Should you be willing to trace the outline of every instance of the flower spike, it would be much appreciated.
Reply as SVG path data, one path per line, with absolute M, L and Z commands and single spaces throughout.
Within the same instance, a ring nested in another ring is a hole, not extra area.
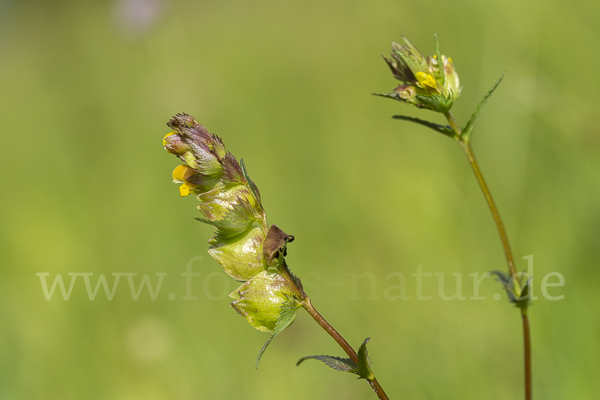
M 377 95 L 390 98 L 410 104 L 420 108 L 424 108 L 443 113 L 449 111 L 455 101 L 459 96 L 461 91 L 460 82 L 451 59 L 445 55 L 437 54 L 432 56 L 424 57 L 412 43 L 403 36 L 404 46 L 394 42 L 392 44 L 391 58 L 383 57 L 392 72 L 393 76 L 402 83 L 390 93 L 374 93 Z

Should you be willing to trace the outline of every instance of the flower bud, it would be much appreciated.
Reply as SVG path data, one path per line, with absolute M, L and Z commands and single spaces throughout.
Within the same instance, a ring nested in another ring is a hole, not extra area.
M 187 152 L 191 150 L 191 148 L 177 132 L 171 132 L 164 137 L 163 141 L 163 145 L 166 150 L 170 153 L 178 156 L 182 156 Z
M 173 129 L 178 136 L 172 138 L 173 134 L 167 136 L 165 139 L 170 146 L 170 140 L 174 141 L 173 146 L 177 153 L 173 152 L 199 173 L 208 176 L 213 176 L 218 177 L 223 170 L 222 161 L 227 152 L 221 139 L 217 136 L 210 133 L 204 126 L 200 124 L 193 118 L 186 114 L 178 114 L 166 124 Z M 179 140 L 189 147 L 189 150 L 183 144 L 179 144 Z
M 446 78 L 446 81 L 444 86 L 444 90 L 455 99 L 459 97 L 462 89 L 459 78 L 454 66 L 451 58 L 446 56 L 442 55 L 443 64 Z
M 267 268 L 263 258 L 263 242 L 265 238 L 260 227 L 254 227 L 239 235 L 229 238 L 215 237 L 208 242 L 212 245 L 208 251 L 211 256 L 222 266 L 227 274 L 238 281 L 246 281 L 263 271 Z
M 255 276 L 250 280 L 246 282 L 228 296 L 236 300 L 231 303 L 231 307 L 241 315 L 245 317 L 250 324 L 257 329 L 264 332 L 273 332 L 278 319 L 282 311 L 281 306 L 287 303 L 294 295 L 294 289 L 291 283 L 286 280 L 282 275 L 274 272 L 263 271 Z

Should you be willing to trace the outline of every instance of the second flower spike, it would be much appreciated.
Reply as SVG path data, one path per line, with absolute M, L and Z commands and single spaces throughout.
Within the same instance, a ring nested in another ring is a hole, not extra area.
M 408 103 L 420 108 L 424 108 L 443 113 L 449 111 L 462 89 L 451 58 L 445 56 L 440 53 L 436 35 L 436 54 L 424 57 L 409 40 L 403 37 L 404 44 L 392 43 L 391 58 L 384 58 L 395 78 L 403 82 L 390 93 L 376 93 L 379 95 Z

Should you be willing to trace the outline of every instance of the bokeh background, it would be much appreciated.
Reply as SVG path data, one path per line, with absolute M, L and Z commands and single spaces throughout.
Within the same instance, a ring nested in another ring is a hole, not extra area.
M 599 398 L 600 322 L 598 307 L 600 212 L 600 127 L 597 70 L 600 61 L 600 3 L 585 0 L 479 1 L 175 1 L 160 0 L 64 1 L 0 0 L 0 122 L 2 126 L 0 224 L 0 399 L 374 399 L 367 385 L 314 361 L 295 368 L 296 359 L 310 354 L 344 354 L 302 309 L 295 323 L 269 347 L 257 372 L 253 362 L 267 335 L 253 329 L 229 307 L 226 294 L 237 286 L 205 252 L 212 229 L 195 221 L 195 199 L 181 199 L 170 175 L 178 161 L 163 150 L 160 139 L 169 131 L 164 123 L 177 112 L 188 112 L 223 138 L 236 157 L 243 157 L 262 194 L 269 220 L 298 238 L 290 247 L 288 260 L 294 272 L 303 279 L 316 307 L 356 347 L 367 337 L 374 371 L 392 399 L 522 399 L 522 339 L 518 311 L 493 297 L 501 288 L 491 279 L 483 280 L 480 301 L 441 300 L 435 277 L 427 279 L 424 291 L 432 300 L 418 301 L 413 274 L 420 265 L 425 272 L 446 274 L 446 291 L 452 294 L 453 273 L 463 273 L 463 294 L 473 296 L 471 273 L 506 269 L 495 227 L 460 148 L 450 140 L 424 128 L 390 119 L 397 112 L 443 122 L 436 114 L 370 95 L 391 90 L 396 84 L 380 56 L 404 33 L 426 54 L 434 51 L 433 32 L 439 35 L 443 53 L 452 56 L 465 90 L 453 113 L 464 124 L 478 100 L 505 69 L 509 73 L 487 105 L 472 141 L 507 225 L 519 269 L 527 267 L 523 256 L 533 255 L 536 295 L 543 275 L 560 271 L 566 285 L 549 289 L 552 295 L 565 295 L 561 301 L 537 300 L 531 310 L 535 394 L 538 399 L 595 399 Z M 100 274 L 134 272 L 137 286 L 145 273 L 156 286 L 156 273 L 167 273 L 154 301 L 145 290 L 135 302 L 123 276 L 111 302 L 102 291 L 91 302 L 79 276 L 68 301 L 58 291 L 47 302 L 37 273 L 49 273 L 48 281 L 76 272 L 93 274 L 92 285 Z M 393 272 L 405 275 L 408 300 L 392 299 Z M 184 300 L 186 265 L 194 266 L 193 300 Z

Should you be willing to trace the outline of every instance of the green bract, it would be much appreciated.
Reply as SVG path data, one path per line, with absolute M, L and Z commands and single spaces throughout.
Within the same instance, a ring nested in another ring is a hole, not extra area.
M 229 237 L 239 234 L 248 229 L 250 225 L 259 219 L 254 215 L 257 201 L 245 185 L 236 185 L 217 188 L 207 192 L 198 195 L 197 198 L 200 202 L 198 208 L 204 216 L 201 220 L 214 226 L 219 229 L 220 236 Z

